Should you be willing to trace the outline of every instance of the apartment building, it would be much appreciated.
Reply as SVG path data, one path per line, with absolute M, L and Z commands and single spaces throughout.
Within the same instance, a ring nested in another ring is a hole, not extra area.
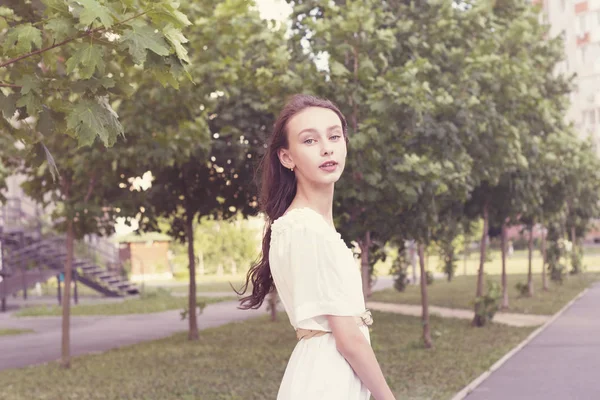
M 564 41 L 565 60 L 558 65 L 556 73 L 576 74 L 574 90 L 571 95 L 571 105 L 567 114 L 567 119 L 573 122 L 578 133 L 581 138 L 592 137 L 597 145 L 600 153 L 600 0 L 533 0 L 532 3 L 540 5 L 543 9 L 541 19 L 550 25 L 550 37 L 562 36 Z

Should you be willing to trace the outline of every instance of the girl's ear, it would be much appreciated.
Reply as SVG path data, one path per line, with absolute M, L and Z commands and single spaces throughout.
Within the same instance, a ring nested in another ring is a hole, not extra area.
M 294 167 L 294 165 L 293 161 L 289 152 L 289 150 L 282 148 L 281 147 L 278 151 L 278 157 L 281 163 L 285 168 L 289 169 Z

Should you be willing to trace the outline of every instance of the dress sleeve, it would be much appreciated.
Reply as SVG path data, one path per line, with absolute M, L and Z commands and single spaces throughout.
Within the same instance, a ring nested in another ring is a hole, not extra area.
M 348 277 L 352 266 L 347 264 L 343 258 L 339 256 L 339 243 L 326 232 L 319 231 L 304 224 L 300 224 L 292 229 L 290 248 L 291 271 L 292 275 L 293 309 L 298 322 L 311 318 L 324 315 L 351 316 L 355 314 L 352 304 Z

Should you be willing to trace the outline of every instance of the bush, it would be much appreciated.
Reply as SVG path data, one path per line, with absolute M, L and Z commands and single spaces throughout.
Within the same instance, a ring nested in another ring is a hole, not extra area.
M 404 256 L 404 251 L 399 251 L 397 257 L 393 262 L 390 270 L 394 278 L 394 287 L 397 291 L 402 292 L 405 290 L 407 285 L 409 281 L 407 272 L 408 264 Z
M 519 293 L 519 297 L 524 297 L 528 295 L 528 285 L 521 282 L 519 282 L 516 284 L 516 288 Z
M 556 224 L 550 224 L 548 231 L 548 246 L 546 256 L 547 256 L 548 270 L 550 274 L 550 279 L 557 282 L 562 283 L 566 269 L 565 265 L 561 262 L 561 258 L 563 257 L 566 250 L 566 245 L 564 240 L 560 236 L 560 232 Z
M 583 251 L 580 245 L 573 244 L 570 256 L 571 262 L 571 267 L 570 274 L 574 275 L 582 272 L 583 268 Z
M 440 241 L 439 245 L 439 249 L 438 253 L 441 264 L 439 268 L 442 272 L 446 274 L 448 281 L 451 281 L 454 276 L 456 271 L 458 258 L 456 255 L 456 249 L 454 243 L 454 241 L 450 242 Z
M 432 272 L 430 271 L 426 271 L 426 281 L 427 285 L 432 285 L 434 281 L 434 276 Z
M 485 263 L 489 263 L 493 261 L 494 258 L 492 254 L 492 250 L 491 252 L 489 248 L 487 248 L 485 254 Z
M 495 314 L 499 309 L 499 300 L 501 296 L 501 289 L 498 282 L 487 280 L 487 293 L 483 296 L 477 297 L 474 302 L 476 307 L 478 317 L 481 326 L 485 325 L 486 323 L 491 322 Z
M 566 269 L 567 269 L 565 265 L 561 264 L 557 264 L 551 267 L 549 265 L 550 279 L 561 284 L 563 283 L 565 275 Z

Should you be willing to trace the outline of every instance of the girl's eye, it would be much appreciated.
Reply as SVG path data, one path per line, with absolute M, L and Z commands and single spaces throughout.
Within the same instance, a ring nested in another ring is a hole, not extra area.
M 304 143 L 309 144 L 313 143 L 311 142 L 312 143 L 307 143 L 310 141 L 314 141 L 314 139 L 308 139 L 304 141 Z
M 336 140 L 342 137 L 340 136 L 342 135 L 334 135 L 330 137 L 332 138 L 336 138 Z

